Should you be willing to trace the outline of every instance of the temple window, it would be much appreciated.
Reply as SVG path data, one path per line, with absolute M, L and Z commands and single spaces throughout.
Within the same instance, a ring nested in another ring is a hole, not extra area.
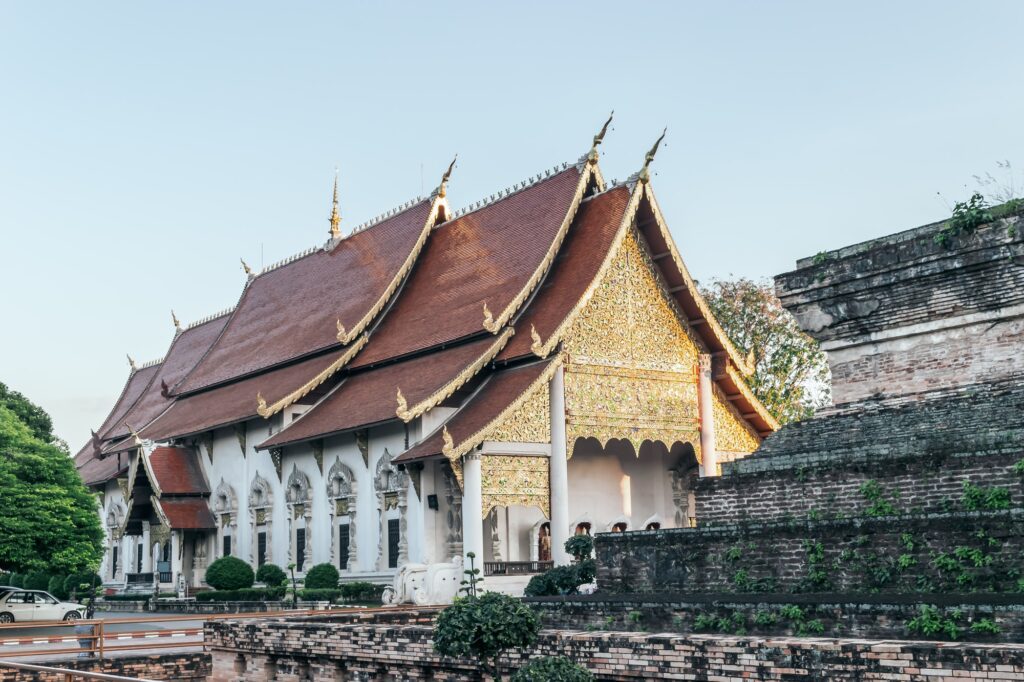
M 575 532 L 576 535 L 591 535 L 591 523 L 587 522 L 582 522 L 576 525 Z

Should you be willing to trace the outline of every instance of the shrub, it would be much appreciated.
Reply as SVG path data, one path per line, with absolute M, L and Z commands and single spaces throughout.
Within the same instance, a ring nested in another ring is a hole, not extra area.
M 287 581 L 287 576 L 283 569 L 275 564 L 269 563 L 265 563 L 258 568 L 255 575 L 256 581 L 261 582 L 267 586 L 279 586 Z
M 12 573 L 9 577 L 7 584 L 13 587 L 17 587 L 21 588 L 24 584 L 24 575 L 17 573 Z
M 525 590 L 526 596 L 556 596 L 577 593 L 579 586 L 592 581 L 596 573 L 596 565 L 593 559 L 587 559 L 579 563 L 567 566 L 557 566 L 541 574 L 532 577 Z
M 264 601 L 276 601 L 282 599 L 285 593 L 285 587 L 255 588 L 250 588 L 227 590 L 203 591 L 196 594 L 197 601 L 237 601 L 241 602 Z
M 32 590 L 47 590 L 50 581 L 50 577 L 47 573 L 39 571 L 34 571 L 27 574 L 25 580 L 24 588 Z
M 299 591 L 298 595 L 300 599 L 307 601 L 332 601 L 341 597 L 341 590 L 337 588 L 307 588 Z
M 307 572 L 304 582 L 304 587 L 308 589 L 335 589 L 338 587 L 339 575 L 337 570 L 333 565 L 326 563 L 322 563 L 314 566 Z
M 511 682 L 590 682 L 595 679 L 590 672 L 565 657 L 543 657 L 532 659 L 511 677 Z
M 209 565 L 206 574 L 206 581 L 209 585 L 217 590 L 235 590 L 247 588 L 251 588 L 255 580 L 253 571 L 249 564 L 235 557 L 227 556 L 216 560 Z
M 937 608 L 929 605 L 922 605 L 918 616 L 910 620 L 907 625 L 909 632 L 927 637 L 933 637 L 937 635 L 944 635 L 946 639 L 957 640 L 960 635 L 960 630 L 957 624 L 961 614 L 955 609 L 948 617 Z
M 55 575 L 50 578 L 47 589 L 49 593 L 61 600 L 66 600 L 68 597 L 68 593 L 64 590 L 64 584 L 67 576 L 59 575 Z
M 433 632 L 434 650 L 443 656 L 458 657 L 472 656 L 479 660 L 482 666 L 487 670 L 491 661 L 507 649 L 528 647 L 535 643 L 541 625 L 539 617 L 526 605 L 516 598 L 497 593 L 485 593 L 480 596 L 461 597 L 438 615 Z
M 342 598 L 347 601 L 374 602 L 380 603 L 381 599 L 382 593 L 386 586 L 362 581 L 357 581 L 353 582 L 340 584 L 340 590 Z
M 593 540 L 589 535 L 581 534 L 569 538 L 564 544 L 565 551 L 574 557 L 575 561 L 579 562 L 590 557 L 593 551 Z
M 98 587 L 102 585 L 103 581 L 99 575 L 91 572 L 81 572 L 72 574 L 65 578 L 64 585 L 64 590 L 70 599 L 83 599 L 88 595 L 89 589 L 93 586 Z

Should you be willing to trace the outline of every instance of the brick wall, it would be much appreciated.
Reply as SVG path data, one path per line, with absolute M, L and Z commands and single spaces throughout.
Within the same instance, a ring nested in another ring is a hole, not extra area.
M 922 676 L 947 676 L 959 679 L 1016 680 L 1024 679 L 1024 648 L 1015 645 L 888 642 L 688 635 L 543 631 L 537 646 L 525 655 L 566 655 L 590 670 L 598 680 L 699 679 L 821 680 L 916 679 Z M 288 622 L 258 623 L 219 622 L 207 624 L 207 640 L 214 659 L 210 682 L 261 680 L 312 680 L 320 682 L 343 680 L 454 680 L 477 679 L 479 674 L 472 662 L 440 658 L 433 653 L 430 628 L 420 626 L 320 625 Z M 500 661 L 504 671 L 515 670 L 524 659 L 517 654 Z
M 1019 589 L 1021 558 L 1024 547 L 1024 509 L 993 512 L 967 512 L 813 521 L 752 522 L 708 528 L 693 528 L 601 534 L 595 537 L 599 589 L 612 593 L 717 592 L 835 591 L 840 592 L 944 592 L 978 590 L 1008 593 Z
M 141 656 L 133 655 L 106 657 L 102 661 L 91 659 L 64 659 L 48 662 L 18 660 L 37 665 L 116 675 L 125 677 L 188 682 L 206 680 L 212 670 L 210 654 L 200 652 Z M 65 674 L 17 671 L 0 667 L 0 682 L 65 682 Z
M 855 637 L 873 639 L 914 639 L 922 636 L 908 626 L 928 606 L 955 623 L 959 630 L 958 639 L 972 641 L 1024 642 L 1024 595 L 990 595 L 968 594 L 941 595 L 823 594 L 713 594 L 587 595 L 534 598 L 526 600 L 541 616 L 545 628 L 619 632 L 624 631 L 693 633 L 746 634 L 762 636 L 794 636 L 812 634 L 829 637 Z M 998 635 L 970 628 L 987 620 L 999 627 Z

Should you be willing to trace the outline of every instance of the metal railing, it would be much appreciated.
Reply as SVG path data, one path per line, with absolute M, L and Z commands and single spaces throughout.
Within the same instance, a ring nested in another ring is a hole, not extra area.
M 76 678 L 81 678 L 89 680 L 101 680 L 111 682 L 157 682 L 146 678 L 133 678 L 109 674 L 60 668 L 22 663 L 18 663 L 11 661 L 0 660 L 0 668 L 5 668 L 40 673 L 63 674 L 65 682 L 71 682 Z
M 484 562 L 484 572 L 487 576 L 510 575 L 520 575 L 540 573 L 548 570 L 554 566 L 553 561 L 521 561 L 517 562 Z

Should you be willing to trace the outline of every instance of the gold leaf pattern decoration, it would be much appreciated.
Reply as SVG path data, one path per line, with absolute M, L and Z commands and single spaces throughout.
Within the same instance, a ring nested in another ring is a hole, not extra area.
M 538 507 L 546 517 L 550 517 L 549 500 L 549 472 L 548 459 L 544 457 L 497 455 L 482 455 L 481 460 L 482 494 L 482 514 L 485 518 L 491 510 L 498 506 L 510 507 L 516 505 Z
M 550 443 L 550 422 L 549 393 L 547 383 L 543 383 L 537 387 L 533 394 L 511 415 L 488 436 L 488 440 L 499 442 L 536 443 Z
M 735 411 L 733 407 L 724 398 L 716 388 L 714 398 L 713 411 L 715 427 L 715 450 L 720 453 L 734 453 L 750 454 L 760 446 L 760 439 L 756 434 Z M 722 461 L 731 461 L 736 457 L 722 457 Z

